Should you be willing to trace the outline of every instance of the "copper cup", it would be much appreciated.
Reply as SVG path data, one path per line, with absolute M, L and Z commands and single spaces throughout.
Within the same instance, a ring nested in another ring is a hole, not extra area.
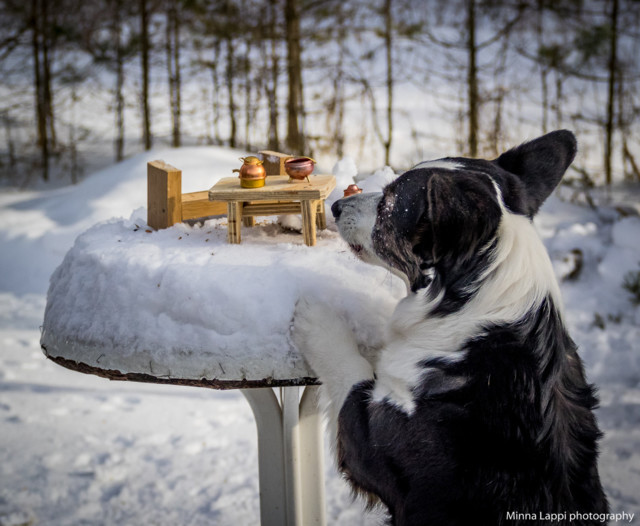
M 284 165 L 285 171 L 290 177 L 290 182 L 300 182 L 305 180 L 309 181 L 308 176 L 312 173 L 316 162 L 312 158 L 306 157 L 292 157 L 285 160 Z

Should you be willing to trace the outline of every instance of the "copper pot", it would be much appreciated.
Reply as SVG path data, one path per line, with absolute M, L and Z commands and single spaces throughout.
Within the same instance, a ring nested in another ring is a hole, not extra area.
M 243 166 L 239 169 L 234 169 L 233 172 L 239 172 L 241 187 L 246 188 L 256 188 L 265 186 L 266 170 L 262 161 L 258 158 L 254 156 L 249 156 L 239 159 L 243 161 Z
M 308 177 L 313 171 L 316 161 L 308 157 L 291 157 L 285 160 L 284 164 L 285 172 L 290 176 L 290 182 L 300 182 L 305 180 L 309 181 Z
M 362 193 L 362 189 L 361 189 L 355 184 L 350 184 L 344 191 L 344 196 L 342 197 L 348 197 L 353 195 Z

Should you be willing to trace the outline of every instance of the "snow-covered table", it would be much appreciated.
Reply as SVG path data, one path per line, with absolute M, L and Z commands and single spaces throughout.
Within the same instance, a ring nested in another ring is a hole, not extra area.
M 211 220 L 202 226 L 177 225 L 155 232 L 147 227 L 142 216 L 126 220 L 116 220 L 96 225 L 80 236 L 50 280 L 41 344 L 47 357 L 65 367 L 111 379 L 197 386 L 221 389 L 241 389 L 253 409 L 258 430 L 261 513 L 262 525 L 308 525 L 325 523 L 321 419 L 316 405 L 317 380 L 291 342 L 290 333 L 296 303 L 301 296 L 330 304 L 351 325 L 363 346 L 376 347 L 382 339 L 380 328 L 405 290 L 403 284 L 384 270 L 363 264 L 352 256 L 335 231 L 323 230 L 314 249 L 300 244 L 300 236 L 285 233 L 275 224 L 249 230 L 243 245 L 227 244 L 224 219 Z

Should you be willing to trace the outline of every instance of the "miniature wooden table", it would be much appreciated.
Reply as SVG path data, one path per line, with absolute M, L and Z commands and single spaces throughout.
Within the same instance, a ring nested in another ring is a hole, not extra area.
M 301 214 L 304 239 L 305 245 L 312 246 L 316 245 L 316 226 L 321 229 L 326 228 L 324 202 L 336 185 L 336 177 L 328 175 L 309 175 L 309 182 L 289 182 L 289 176 L 267 176 L 264 188 L 242 188 L 238 177 L 222 178 L 209 191 L 209 200 L 227 202 L 228 210 L 228 242 L 234 244 L 241 243 L 241 224 L 244 219 L 247 226 L 252 224 L 252 218 L 256 216 L 291 214 Z
M 220 389 L 240 389 L 253 411 L 258 433 L 260 512 L 262 526 L 290 526 L 325 525 L 324 469 L 322 420 L 317 401 L 317 381 L 309 371 L 309 376 L 302 376 L 293 370 L 290 378 L 271 378 L 266 371 L 263 380 L 200 378 L 194 376 L 177 378 L 162 374 L 163 364 L 149 359 L 141 353 L 129 353 L 125 347 L 119 348 L 117 343 L 107 349 L 84 342 L 57 338 L 45 325 L 40 344 L 46 356 L 57 364 L 73 370 L 115 380 L 182 385 Z M 184 351 L 182 359 L 201 367 L 202 356 Z M 279 387 L 279 397 L 273 390 Z

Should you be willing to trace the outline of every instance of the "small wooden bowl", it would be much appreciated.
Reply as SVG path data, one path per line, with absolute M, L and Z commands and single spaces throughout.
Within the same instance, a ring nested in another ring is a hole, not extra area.
M 284 165 L 285 171 L 290 177 L 289 182 L 302 182 L 306 179 L 309 182 L 308 176 L 313 172 L 315 161 L 308 157 L 293 157 L 285 160 Z

